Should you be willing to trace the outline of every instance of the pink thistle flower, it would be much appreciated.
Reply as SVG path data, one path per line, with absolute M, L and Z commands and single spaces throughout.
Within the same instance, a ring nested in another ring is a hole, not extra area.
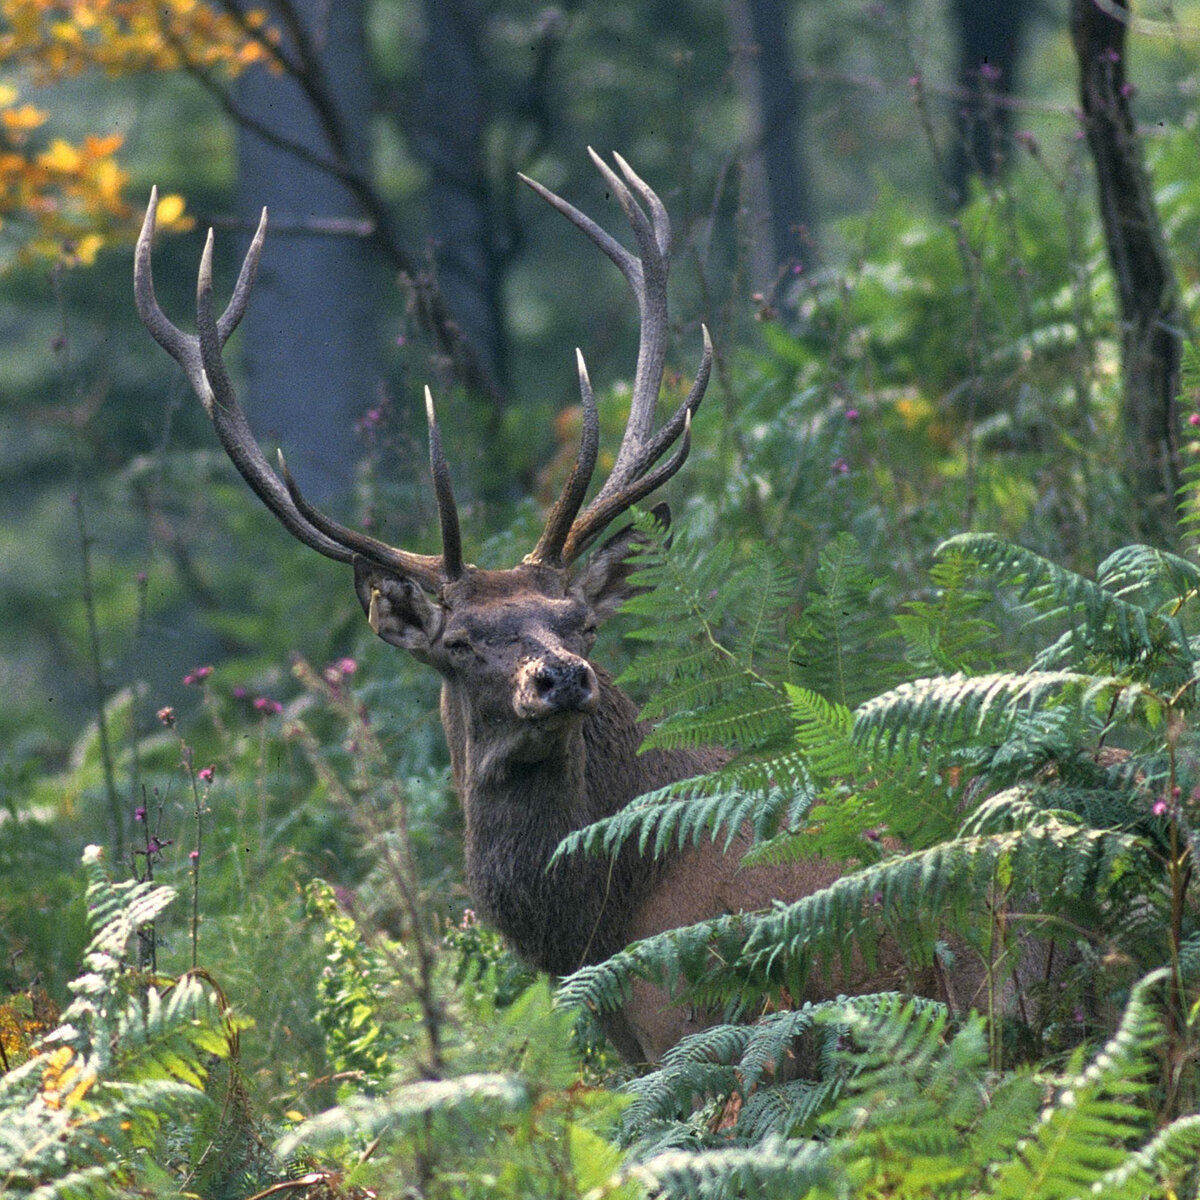
M 194 864 L 198 863 L 200 856 L 200 852 L 197 850 L 193 850 L 189 852 L 189 859 L 193 865 Z
M 165 706 L 157 711 L 156 716 L 160 723 L 170 728 L 175 726 L 175 710 L 170 706 Z
M 860 415 L 859 410 L 856 408 L 851 407 L 845 411 L 845 419 L 848 421 L 853 422 L 858 420 Z
M 215 767 L 211 765 L 203 768 L 197 772 L 198 779 L 206 783 L 212 783 Z
M 1167 801 L 1162 797 L 1152 805 L 1152 814 L 1156 816 L 1162 816 L 1166 814 L 1168 809 Z
M 213 667 L 209 665 L 196 668 L 183 677 L 183 683 L 186 685 L 192 685 L 197 683 L 211 675 L 213 671 Z
M 255 710 L 265 714 L 277 714 L 283 712 L 283 705 L 279 702 L 273 699 L 260 696 L 255 699 L 253 703 Z
M 1189 425 L 1194 426 L 1200 426 L 1200 413 L 1193 413 L 1189 415 L 1188 420 Z
M 135 810 L 134 816 L 135 822 L 145 822 L 147 818 L 147 809 L 143 806 L 138 806 Z

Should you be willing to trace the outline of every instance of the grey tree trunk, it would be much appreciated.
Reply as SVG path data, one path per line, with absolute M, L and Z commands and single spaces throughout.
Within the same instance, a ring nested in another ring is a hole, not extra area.
M 244 362 L 248 390 L 247 405 L 257 435 L 269 453 L 282 445 L 299 484 L 314 501 L 325 501 L 349 490 L 357 454 L 355 422 L 374 402 L 379 380 L 376 312 L 382 280 L 366 237 L 329 232 L 331 228 L 359 223 L 365 214 L 346 188 L 329 173 L 242 127 L 238 133 L 238 206 L 240 218 L 251 229 L 264 203 L 270 210 L 271 229 L 245 325 Z M 293 78 L 256 67 L 239 80 L 238 98 L 245 111 L 268 129 L 320 157 L 367 171 L 371 95 L 364 22 L 364 0 L 290 0 L 271 9 L 285 35 L 284 50 L 300 61 L 292 18 L 309 42 L 309 70 L 316 70 L 328 107 L 322 114 Z
M 739 47 L 738 66 L 739 83 L 751 107 L 750 151 L 746 165 L 753 215 L 761 230 L 755 233 L 751 254 L 751 269 L 755 286 L 769 288 L 784 264 L 794 260 L 810 265 L 815 254 L 811 190 L 801 150 L 801 132 L 804 109 L 804 88 L 792 67 L 788 30 L 788 0 L 730 0 L 728 11 L 732 36 Z
M 964 95 L 957 103 L 957 136 L 949 169 L 948 187 L 956 204 L 964 203 L 968 195 L 968 181 L 972 176 L 995 179 L 1007 159 L 1011 141 L 1011 111 L 1003 101 L 1013 96 L 1023 34 L 1033 6 L 1018 0 L 955 0 L 952 13 L 958 41 L 958 83 Z
M 508 350 L 502 298 L 505 263 L 485 144 L 492 110 L 488 92 L 492 76 L 486 56 L 486 8 L 476 0 L 424 0 L 425 36 L 420 57 L 421 69 L 405 124 L 413 150 L 429 171 L 426 195 L 438 284 L 466 342 L 474 348 L 487 375 L 504 385 L 507 381 Z

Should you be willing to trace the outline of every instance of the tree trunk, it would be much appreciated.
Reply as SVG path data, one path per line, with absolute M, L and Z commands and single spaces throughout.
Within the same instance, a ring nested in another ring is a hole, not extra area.
M 413 151 L 430 172 L 426 194 L 438 285 L 467 343 L 474 348 L 485 371 L 503 387 L 508 379 L 508 347 L 503 305 L 504 256 L 497 242 L 500 231 L 485 145 L 491 115 L 488 91 L 490 76 L 485 43 L 486 13 L 478 0 L 424 0 L 425 34 L 415 97 L 406 124 Z
M 958 42 L 958 83 L 962 92 L 957 115 L 958 136 L 955 142 L 948 185 L 956 203 L 966 202 L 970 177 L 996 178 L 1008 156 L 1011 130 L 1011 111 L 1002 101 L 1014 94 L 1023 31 L 1032 6 L 1015 0 L 954 0 L 953 16 Z
M 811 191 L 801 152 L 801 130 L 804 108 L 804 90 L 792 67 L 788 31 L 788 5 L 785 0 L 730 0 L 729 20 L 733 38 L 738 44 L 738 76 L 752 113 L 747 168 L 755 220 L 765 224 L 766 236 L 756 237 L 751 248 L 751 268 L 755 287 L 766 290 L 775 282 L 782 267 L 791 261 L 810 267 L 815 256 Z
M 238 128 L 238 209 L 245 226 L 252 228 L 264 203 L 270 209 L 271 228 L 246 322 L 244 357 L 249 409 L 257 435 L 269 450 L 282 445 L 301 488 L 317 503 L 349 490 L 358 452 L 355 421 L 374 404 L 379 383 L 376 311 L 381 280 L 368 239 L 329 231 L 361 221 L 365 213 L 344 186 L 329 174 L 244 128 Z M 248 113 L 271 130 L 327 160 L 344 162 L 366 171 L 369 156 L 370 82 L 364 27 L 364 0 L 290 0 L 270 8 L 284 34 L 284 52 L 302 62 L 296 39 L 308 38 L 312 55 L 308 69 L 316 71 L 330 110 L 321 115 L 295 79 L 259 67 L 239 80 L 239 101 Z
M 1080 72 L 1080 91 L 1088 143 L 1095 166 L 1103 228 L 1120 307 L 1126 471 L 1135 503 L 1140 534 L 1152 540 L 1173 540 L 1176 534 L 1174 501 L 1179 484 L 1177 401 L 1181 355 L 1181 318 L 1178 289 L 1167 253 L 1130 106 L 1131 89 L 1127 86 L 1124 51 L 1128 9 L 1124 0 L 1107 0 L 1103 9 L 1095 0 L 1071 0 L 1071 30 Z

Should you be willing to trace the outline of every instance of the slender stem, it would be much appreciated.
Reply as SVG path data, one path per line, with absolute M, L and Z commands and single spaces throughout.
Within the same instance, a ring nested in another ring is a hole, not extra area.
M 125 838 L 124 815 L 116 784 L 106 713 L 107 687 L 104 676 L 93 584 L 93 572 L 91 558 L 91 539 L 87 528 L 82 498 L 77 490 L 70 497 L 75 515 L 81 556 L 82 596 L 87 624 L 89 651 L 93 677 L 99 744 L 109 810 L 114 862 L 122 862 L 125 856 Z

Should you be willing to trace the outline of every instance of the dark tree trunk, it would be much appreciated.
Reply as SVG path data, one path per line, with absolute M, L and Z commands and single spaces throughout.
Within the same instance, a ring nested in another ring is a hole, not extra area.
M 366 215 L 351 193 L 330 174 L 240 126 L 238 136 L 238 208 L 243 222 L 251 229 L 264 203 L 270 209 L 271 229 L 246 322 L 245 360 L 249 408 L 257 435 L 266 447 L 283 446 L 299 483 L 316 502 L 347 492 L 358 451 L 354 422 L 375 402 L 378 380 L 376 311 L 381 278 L 370 242 L 363 236 L 330 234 L 330 227 L 352 225 Z M 298 37 L 308 39 L 311 56 L 305 69 L 319 73 L 318 85 L 331 110 L 322 114 L 294 79 L 257 67 L 239 80 L 239 102 L 250 115 L 273 132 L 303 146 L 323 160 L 344 163 L 369 175 L 370 79 L 365 41 L 363 0 L 291 0 L 272 12 L 284 34 L 284 50 L 298 62 L 305 60 L 287 16 L 299 23 Z
M 1177 399 L 1181 356 L 1181 318 L 1178 289 L 1167 253 L 1131 110 L 1124 53 L 1128 9 L 1124 0 L 1107 0 L 1103 9 L 1095 0 L 1071 0 L 1071 30 L 1080 72 L 1080 92 L 1088 143 L 1095 166 L 1103 228 L 1120 309 L 1127 475 L 1137 508 L 1137 522 L 1143 537 L 1172 540 L 1175 535 L 1175 497 L 1179 483 Z
M 976 175 L 988 180 L 997 176 L 1009 154 L 1011 131 L 1011 112 L 1003 101 L 1014 94 L 1023 31 L 1032 6 L 1022 0 L 954 0 L 953 15 L 958 41 L 958 83 L 962 92 L 957 115 L 957 131 L 948 184 L 953 200 L 961 205 L 967 198 L 969 180 Z
M 491 78 L 485 44 L 486 24 L 484 6 L 476 0 L 424 0 L 425 34 L 420 60 L 420 73 L 414 103 L 406 121 L 412 148 L 428 169 L 427 201 L 438 285 L 467 343 L 473 347 L 488 374 L 503 385 L 507 380 L 508 350 L 502 298 L 505 263 L 484 142 L 491 117 L 487 82 Z
M 801 132 L 804 109 L 804 88 L 793 69 L 790 51 L 787 0 L 731 0 L 730 21 L 736 40 L 745 42 L 740 57 L 745 91 L 755 110 L 749 170 L 759 177 L 761 198 L 769 234 L 768 244 L 755 246 L 755 285 L 767 288 L 784 264 L 794 261 L 810 265 L 814 256 L 812 200 L 810 186 L 801 151 Z

